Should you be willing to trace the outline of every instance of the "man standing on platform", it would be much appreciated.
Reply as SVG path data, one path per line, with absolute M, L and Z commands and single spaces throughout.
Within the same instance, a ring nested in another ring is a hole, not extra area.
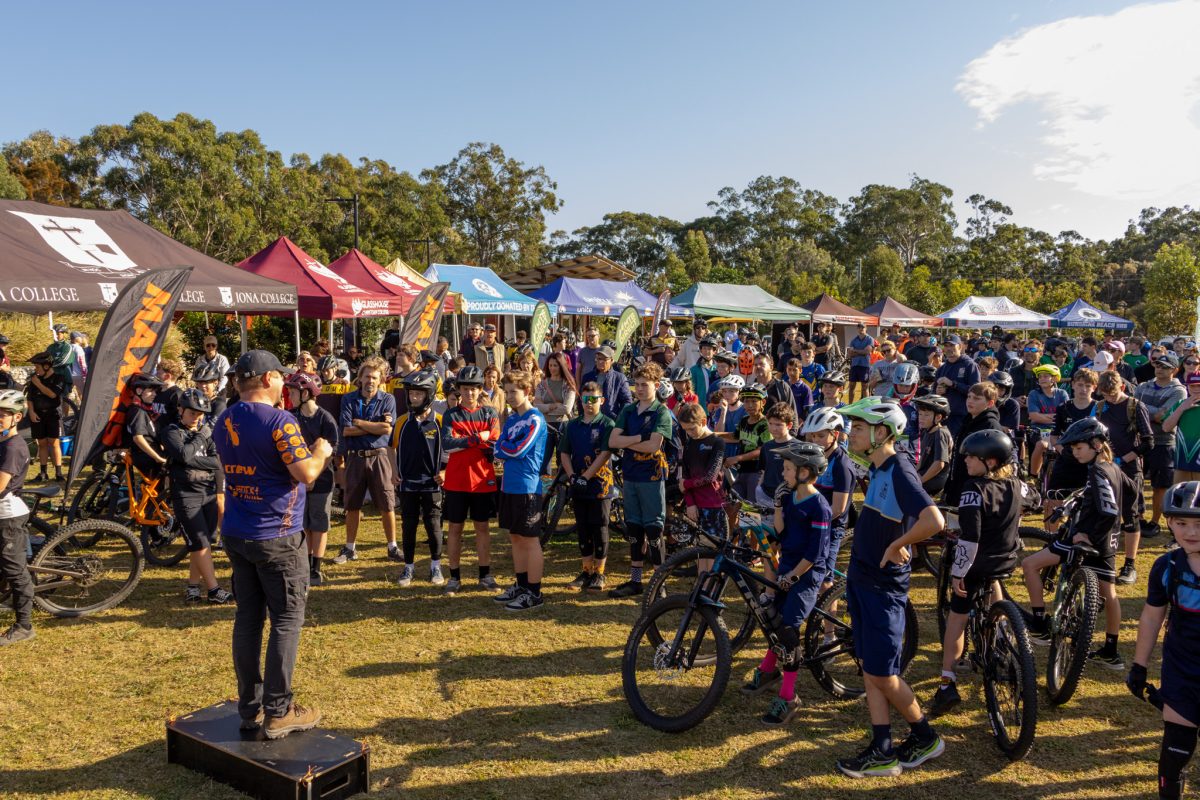
M 255 349 L 240 356 L 234 371 L 240 400 L 215 420 L 213 439 L 225 473 L 225 511 L 221 536 L 233 570 L 233 585 L 237 600 L 232 642 L 242 730 L 262 729 L 269 740 L 314 727 L 321 721 L 320 711 L 293 702 L 291 684 L 304 618 L 309 576 L 307 550 L 302 529 L 307 485 L 319 477 L 332 454 L 331 443 L 319 438 L 309 451 L 294 416 L 279 408 L 283 387 L 283 368 L 275 354 Z M 262 648 L 263 623 L 269 615 L 271 625 L 263 673 Z

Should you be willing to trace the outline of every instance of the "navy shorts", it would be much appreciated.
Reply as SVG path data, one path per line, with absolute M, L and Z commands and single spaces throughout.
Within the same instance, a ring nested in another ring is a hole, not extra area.
M 781 616 L 782 624 L 801 630 L 815 605 L 824 575 L 818 568 L 813 568 L 804 574 L 797 583 L 793 585 L 785 595 L 777 596 L 775 602 Z
M 849 374 L 849 383 L 860 382 L 866 383 L 869 378 L 870 368 L 869 366 L 851 366 Z
M 1165 705 L 1170 707 L 1193 725 L 1200 725 L 1200 682 L 1195 679 L 1194 674 L 1185 674 L 1180 672 L 1169 659 L 1163 659 L 1161 674 L 1160 695 Z
M 1159 489 L 1170 488 L 1174 483 L 1174 466 L 1175 454 L 1173 445 L 1155 445 L 1145 459 L 1145 467 L 1146 477 L 1150 481 L 1152 488 Z
M 852 627 L 855 652 L 864 672 L 871 675 L 883 677 L 900 674 L 904 635 L 907 594 L 881 591 L 849 580 L 846 592 Z

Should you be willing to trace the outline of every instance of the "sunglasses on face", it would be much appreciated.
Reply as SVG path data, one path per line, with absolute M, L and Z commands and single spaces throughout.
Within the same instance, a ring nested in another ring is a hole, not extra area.
M 583 396 L 582 399 L 583 402 L 588 404 L 600 402 L 603 398 L 602 396 Z
M 1190 366 L 1194 366 L 1198 364 L 1200 364 L 1200 361 L 1194 360 L 1189 359 L 1184 362 L 1185 365 Z

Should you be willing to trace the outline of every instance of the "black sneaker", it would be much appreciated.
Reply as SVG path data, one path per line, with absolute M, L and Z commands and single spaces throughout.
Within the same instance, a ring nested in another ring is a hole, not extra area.
M 336 556 L 332 559 L 332 563 L 340 565 L 350 561 L 357 560 L 358 556 L 356 550 L 343 545 Z
M 943 740 L 937 733 L 929 740 L 921 740 L 914 734 L 910 734 L 896 749 L 896 756 L 902 768 L 907 769 L 914 768 L 943 754 L 945 749 Z
M 7 631 L 0 635 L 0 646 L 6 646 L 14 643 L 31 639 L 36 637 L 36 633 L 32 627 L 26 628 L 20 625 L 14 623 Z
M 858 755 L 852 758 L 840 759 L 836 762 L 836 768 L 845 775 L 855 778 L 880 777 L 897 777 L 903 772 L 900 762 L 895 754 L 888 755 L 879 751 L 874 745 L 870 745 Z
M 506 610 L 515 612 L 528 610 L 544 605 L 544 598 L 540 595 L 536 595 L 527 588 L 521 587 L 519 593 L 508 603 L 504 607 Z
M 1124 671 L 1126 667 L 1125 663 L 1118 652 L 1108 652 L 1103 647 L 1094 651 L 1089 652 L 1088 657 L 1089 661 L 1114 671 Z
M 745 694 L 758 694 L 768 689 L 772 685 L 781 679 L 781 673 L 778 669 L 767 673 L 756 666 L 751 676 L 741 687 L 741 692 Z
M 784 725 L 794 719 L 800 708 L 799 699 L 789 701 L 777 696 L 772 701 L 769 711 L 760 719 L 764 724 L 773 726 Z
M 47 482 L 49 479 L 46 471 L 43 470 L 38 473 L 36 480 L 40 482 Z
M 933 718 L 940 716 L 962 702 L 955 682 L 950 682 L 940 686 L 933 696 L 928 708 L 928 717 Z
M 234 595 L 230 592 L 220 587 L 215 588 L 207 593 L 207 602 L 211 604 L 228 604 L 234 602 Z
M 398 546 L 390 546 L 387 551 L 387 560 L 395 562 L 402 562 L 404 561 L 402 552 Z
M 1032 614 L 1025 613 L 1024 616 L 1027 630 L 1031 643 L 1041 646 L 1049 646 L 1051 642 L 1051 636 L 1049 628 L 1049 620 L 1044 615 L 1040 618 Z
M 608 592 L 609 597 L 616 598 L 622 598 L 642 595 L 644 591 L 642 582 L 626 581 Z
M 1160 527 L 1159 523 L 1143 520 L 1140 524 L 1140 533 L 1143 538 L 1153 538 L 1159 535 L 1160 531 Z
M 188 585 L 186 588 L 185 597 L 184 599 L 185 603 L 200 603 L 202 599 L 200 587 L 197 585 Z
M 1136 569 L 1132 563 L 1126 563 L 1121 568 L 1117 577 L 1117 583 L 1123 585 L 1130 585 L 1136 582 L 1137 578 L 1137 573 Z
M 590 592 L 599 592 L 605 590 L 606 586 L 606 576 L 602 573 L 593 573 L 590 578 L 588 584 L 585 585 L 584 590 Z
M 492 598 L 495 602 L 506 605 L 514 600 L 525 588 L 515 583 L 514 583 Z
M 310 570 L 310 587 L 317 587 L 323 585 L 323 575 L 319 569 L 314 568 Z
M 588 583 L 592 574 L 586 570 L 580 572 L 576 578 L 568 584 L 569 587 L 575 589 L 583 589 Z

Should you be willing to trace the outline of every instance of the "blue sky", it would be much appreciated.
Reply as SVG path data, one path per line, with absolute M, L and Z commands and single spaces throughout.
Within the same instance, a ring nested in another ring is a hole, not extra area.
M 550 226 L 569 230 L 596 222 L 609 210 L 649 211 L 685 220 L 702 214 L 721 186 L 741 187 L 760 174 L 786 175 L 845 200 L 866 183 L 904 184 L 912 172 L 948 184 L 960 200 L 977 191 L 1013 206 L 1016 221 L 1056 232 L 1071 227 L 1092 238 L 1115 238 L 1143 206 L 1193 203 L 1200 187 L 1197 157 L 1197 75 L 1192 65 L 1200 4 L 1193 0 L 1134 6 L 1104 0 L 1006 3 L 884 2 L 875 3 L 559 2 L 529 3 L 97 3 L 19 4 L 5 10 L 7 64 L 25 65 L 0 84 L 0 141 L 16 140 L 39 128 L 77 138 L 96 124 L 125 122 L 143 109 L 165 117 L 183 111 L 214 120 L 220 129 L 256 129 L 274 150 L 380 158 L 411 172 L 449 160 L 469 140 L 496 141 L 513 157 L 545 166 L 566 205 Z M 1100 43 L 1113 48 L 1130 81 L 1107 78 L 1086 61 Z M 1147 97 L 1145 87 L 1182 63 L 1182 77 Z M 1193 43 L 1176 58 L 1162 35 L 1172 32 Z M 1137 48 L 1164 52 L 1179 62 L 1147 63 Z M 1142 162 L 1147 151 L 1158 153 L 1149 170 Z

